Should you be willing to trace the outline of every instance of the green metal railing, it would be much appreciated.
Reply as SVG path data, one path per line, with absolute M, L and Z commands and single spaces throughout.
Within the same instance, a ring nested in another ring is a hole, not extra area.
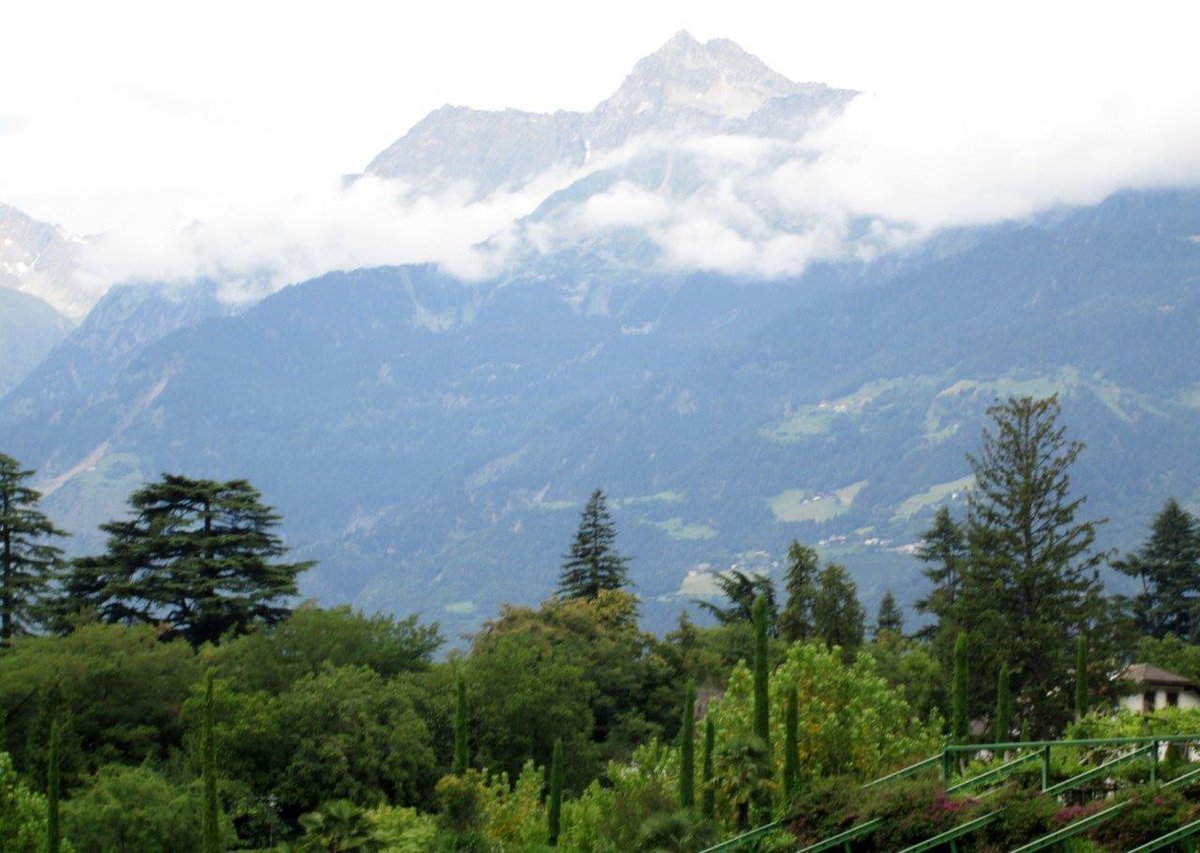
M 1132 850 L 1128 853 L 1147 853 L 1178 844 L 1188 853 L 1195 853 L 1197 846 L 1195 836 L 1200 833 L 1200 819 L 1170 832 Z
M 1150 758 L 1150 783 L 1158 781 L 1158 753 L 1160 745 L 1176 743 L 1200 743 L 1200 734 L 1154 735 L 1050 741 L 1005 742 L 988 744 L 949 744 L 940 753 L 864 784 L 865 789 L 914 775 L 940 766 L 942 779 L 948 783 L 953 776 L 958 757 L 987 751 L 997 755 L 1015 752 L 1025 753 L 996 767 L 947 787 L 947 793 L 973 788 L 1004 777 L 1022 765 L 1040 758 L 1042 791 L 1053 796 L 1107 775 L 1115 767 L 1143 758 Z M 1057 783 L 1050 783 L 1052 749 L 1110 748 L 1123 746 L 1135 747 L 1132 751 Z M 1126 801 L 1081 819 L 1064 828 L 1019 848 L 1021 852 L 1045 849 L 1119 815 L 1132 801 Z M 957 852 L 959 838 L 986 826 L 1000 816 L 994 811 L 905 849 L 904 853 L 915 853 L 945 846 Z M 803 849 L 798 853 L 812 853 L 839 848 L 849 853 L 853 841 L 870 834 L 882 826 L 880 818 L 861 823 Z M 742 848 L 772 832 L 786 827 L 797 815 L 793 814 L 708 848 L 702 853 L 722 853 Z M 1200 820 L 1156 841 L 1159 847 L 1147 846 L 1138 850 L 1154 850 L 1180 840 L 1191 845 L 1191 837 L 1200 833 Z M 1200 767 L 1170 781 L 1167 785 L 1183 784 L 1188 781 L 1200 781 Z

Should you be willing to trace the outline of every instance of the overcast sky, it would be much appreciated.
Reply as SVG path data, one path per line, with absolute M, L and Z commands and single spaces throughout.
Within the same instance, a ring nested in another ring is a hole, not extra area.
M 62 2 L 43 0 L 7 6 L 0 60 L 0 200 L 79 233 L 109 232 L 109 245 L 86 260 L 97 293 L 113 280 L 193 275 L 212 267 L 253 269 L 283 254 L 301 258 L 276 284 L 339 266 L 452 257 L 537 201 L 508 197 L 463 211 L 450 204 L 398 211 L 389 198 L 345 197 L 337 176 L 355 172 L 431 110 L 449 102 L 483 109 L 589 110 L 615 90 L 637 61 L 684 28 L 701 40 L 728 37 L 792 80 L 822 82 L 868 94 L 812 144 L 823 154 L 816 167 L 782 170 L 770 180 L 782 195 L 921 229 L 1015 217 L 1054 203 L 1091 203 L 1120 187 L 1200 183 L 1200 86 L 1195 47 L 1200 5 L 1194 2 L 949 2 L 837 0 L 779 2 L 675 0 L 581 4 L 566 2 L 254 2 L 250 0 Z M 211 229 L 182 243 L 167 231 L 199 220 Z M 762 257 L 762 246 L 731 245 L 730 257 Z M 718 224 L 691 229 L 696 243 L 708 246 Z M 295 247 L 321 243 L 329 251 L 309 258 Z M 795 246 L 775 255 L 804 259 L 812 252 Z M 426 258 L 416 250 L 445 242 Z

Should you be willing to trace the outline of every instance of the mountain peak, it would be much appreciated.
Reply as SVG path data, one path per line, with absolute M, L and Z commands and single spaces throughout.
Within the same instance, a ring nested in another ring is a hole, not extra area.
M 802 93 L 805 87 L 786 78 L 729 39 L 714 39 L 702 44 L 685 30 L 681 30 L 657 50 L 637 62 L 633 70 L 615 94 L 597 107 L 597 112 L 625 116 L 683 110 L 721 116 L 726 119 L 744 118 L 754 112 L 768 99 Z

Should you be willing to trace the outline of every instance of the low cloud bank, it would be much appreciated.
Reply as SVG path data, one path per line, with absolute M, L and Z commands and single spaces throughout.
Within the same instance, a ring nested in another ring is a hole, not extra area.
M 840 115 L 820 123 L 799 141 L 739 136 L 646 137 L 592 159 L 583 171 L 551 170 L 523 187 L 508 188 L 475 202 L 468 186 L 424 197 L 411 186 L 367 176 L 348 183 L 334 181 L 287 196 L 232 203 L 224 214 L 182 230 L 141 226 L 113 230 L 85 248 L 79 275 L 81 285 L 99 291 L 118 281 L 177 282 L 206 277 L 222 282 L 222 297 L 232 303 L 251 302 L 282 286 L 333 270 L 430 261 L 467 280 L 490 277 L 527 251 L 558 251 L 621 231 L 636 231 L 657 248 L 659 267 L 674 270 L 707 270 L 748 277 L 796 276 L 815 261 L 870 257 L 916 243 L 940 229 L 1023 218 L 1053 206 L 1092 204 L 1121 189 L 1200 184 L 1200 98 L 1115 93 L 1089 97 L 1048 94 L 1000 108 L 988 96 L 952 98 L 859 96 Z M 581 192 L 577 180 L 601 173 L 607 177 L 594 192 Z M 646 162 L 668 163 L 664 174 L 649 180 Z

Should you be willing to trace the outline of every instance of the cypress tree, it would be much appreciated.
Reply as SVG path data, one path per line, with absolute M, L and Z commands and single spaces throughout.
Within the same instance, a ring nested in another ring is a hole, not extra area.
M 455 746 L 453 768 L 453 773 L 460 776 L 464 774 L 469 764 L 467 734 L 467 715 L 464 678 L 460 675 L 456 679 L 456 703 L 454 723 L 454 742 Z
M 769 710 L 768 610 L 766 597 L 760 594 L 755 600 L 753 612 L 754 620 L 754 734 L 763 747 L 763 765 L 768 768 L 773 768 L 770 735 Z M 760 798 L 757 809 L 759 819 L 765 822 L 770 820 L 770 800 L 765 796 Z
M 714 759 L 715 731 L 713 720 L 706 717 L 702 770 L 702 790 L 701 809 L 702 817 L 712 821 L 715 817 Z
M 59 853 L 61 845 L 61 831 L 59 815 L 60 781 L 60 731 L 57 720 L 52 723 L 50 738 L 47 791 L 48 795 L 48 853 Z
M 952 691 L 951 737 L 954 743 L 964 743 L 967 738 L 969 721 L 968 702 L 968 685 L 969 681 L 968 664 L 968 641 L 966 632 L 961 632 L 956 641 L 954 651 L 954 665 Z
M 789 802 L 794 798 L 797 792 L 799 777 L 798 711 L 798 699 L 796 687 L 792 685 L 788 694 L 786 713 L 785 751 L 784 760 L 784 788 L 786 797 Z
M 1076 666 L 1075 715 L 1077 720 L 1087 715 L 1089 707 L 1089 695 L 1087 677 L 1088 658 L 1087 639 L 1085 634 L 1081 633 L 1077 636 Z
M 214 723 L 214 691 L 213 674 L 210 669 L 206 675 L 206 693 L 203 722 L 203 756 L 202 767 L 204 798 L 203 849 L 204 853 L 222 853 L 219 824 L 219 808 L 217 790 Z
M 767 630 L 767 598 L 761 594 L 755 599 L 753 611 L 755 636 L 754 643 L 753 675 L 754 695 L 754 734 L 761 739 L 767 750 L 768 758 L 770 754 L 769 703 L 768 689 L 769 681 L 768 643 Z
M 1006 742 L 1011 738 L 1012 710 L 1012 698 L 1010 686 L 1010 676 L 1007 662 L 1001 666 L 998 678 L 997 691 L 997 699 L 993 737 L 995 742 Z
M 554 742 L 550 778 L 550 790 L 548 812 L 548 844 L 553 847 L 557 846 L 560 830 L 561 812 L 563 785 L 563 750 L 561 737 Z
M 696 695 L 694 679 L 689 678 L 686 689 L 681 722 L 681 738 L 679 792 L 680 808 L 687 810 L 693 810 L 695 806 L 694 787 L 695 778 L 694 757 L 694 742 L 695 738 L 694 727 L 695 699 Z

